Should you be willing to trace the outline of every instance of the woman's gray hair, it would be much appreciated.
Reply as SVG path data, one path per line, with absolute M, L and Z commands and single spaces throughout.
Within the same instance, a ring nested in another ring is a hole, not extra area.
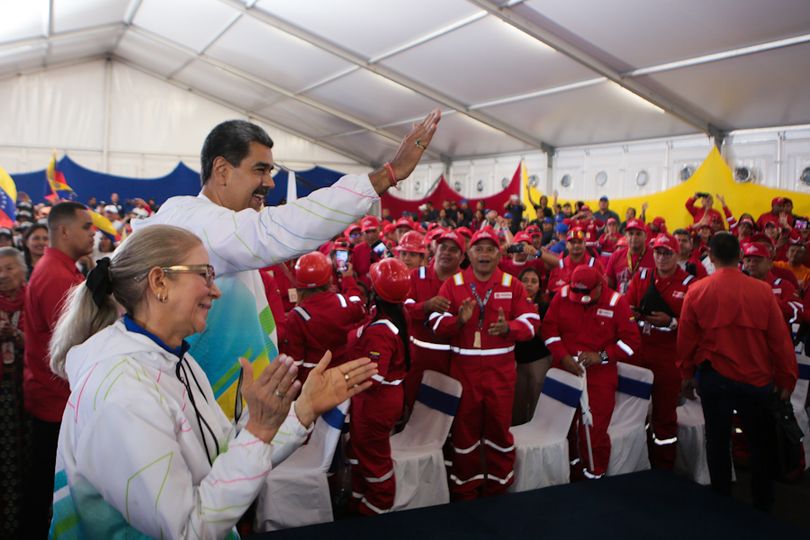
M 21 251 L 16 248 L 12 247 L 2 247 L 0 250 L 0 258 L 9 257 L 14 258 L 15 260 L 20 266 L 23 271 L 28 270 L 25 262 L 24 255 Z
M 100 308 L 94 301 L 90 289 L 83 283 L 73 286 L 67 297 L 50 341 L 50 365 L 53 372 L 66 380 L 65 359 L 70 348 L 83 342 L 118 319 L 122 311 L 132 314 L 135 308 L 144 300 L 148 286 L 147 275 L 152 268 L 180 264 L 187 255 L 189 251 L 201 243 L 198 237 L 185 229 L 164 225 L 154 225 L 137 231 L 131 235 L 116 249 L 111 258 L 109 269 L 113 295 L 107 296 Z

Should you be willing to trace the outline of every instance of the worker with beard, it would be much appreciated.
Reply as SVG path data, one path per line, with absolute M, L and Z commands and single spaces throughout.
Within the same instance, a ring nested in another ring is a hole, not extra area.
M 608 261 L 605 272 L 608 286 L 622 294 L 626 292 L 630 282 L 634 275 L 643 269 L 651 270 L 655 267 L 652 252 L 647 245 L 647 229 L 641 221 L 635 220 L 628 220 L 625 229 L 625 234 L 628 243 L 627 247 L 617 250 Z
M 580 376 L 587 371 L 587 392 L 593 423 L 589 430 L 593 460 L 590 464 L 584 423 L 579 413 L 573 422 L 578 425 L 579 453 L 578 464 L 587 466 L 583 471 L 586 478 L 595 479 L 603 477 L 607 470 L 610 457 L 611 443 L 607 430 L 612 417 L 618 380 L 617 362 L 624 362 L 632 358 L 640 348 L 639 332 L 627 300 L 621 295 L 608 287 L 600 270 L 595 267 L 580 265 L 571 273 L 571 281 L 552 300 L 543 322 L 544 342 L 552 355 L 553 367 L 559 367 Z
M 452 230 L 441 235 L 437 241 L 436 255 L 429 266 L 423 266 L 410 271 L 411 287 L 404 307 L 410 318 L 411 358 L 411 366 L 405 380 L 405 400 L 409 410 L 413 407 L 424 371 L 433 370 L 443 374 L 450 374 L 450 347 L 449 340 L 437 337 L 427 324 L 428 318 L 432 313 L 444 313 L 450 308 L 450 301 L 439 294 L 439 290 L 446 280 L 459 271 L 459 266 L 463 257 L 465 242 L 463 237 Z
M 513 481 L 515 450 L 510 428 L 516 380 L 515 342 L 530 340 L 536 333 L 541 321 L 536 308 L 527 298 L 525 288 L 519 280 L 498 269 L 500 254 L 498 234 L 488 227 L 473 234 L 468 252 L 472 267 L 455 274 L 441 287 L 438 295 L 449 300 L 447 311 L 432 313 L 428 319 L 437 336 L 450 339 L 451 349 L 450 376 L 462 382 L 463 391 L 452 429 L 452 462 L 450 478 L 451 494 L 456 501 L 503 493 Z

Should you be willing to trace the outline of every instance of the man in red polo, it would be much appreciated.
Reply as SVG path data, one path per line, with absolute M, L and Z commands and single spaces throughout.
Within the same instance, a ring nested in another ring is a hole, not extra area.
M 625 227 L 625 235 L 628 244 L 626 248 L 616 250 L 609 260 L 606 269 L 606 275 L 608 286 L 624 295 L 634 274 L 643 269 L 651 270 L 654 266 L 652 251 L 647 244 L 647 229 L 641 221 L 635 220 L 629 220 Z
M 49 343 L 66 295 L 71 288 L 85 279 L 75 266 L 78 259 L 92 253 L 95 231 L 90 213 L 83 205 L 73 202 L 63 202 L 54 206 L 48 216 L 49 246 L 34 269 L 26 292 L 24 310 L 24 328 L 25 338 L 23 391 L 26 409 L 32 418 L 31 466 L 24 496 L 25 527 L 30 527 L 25 538 L 45 538 L 48 533 L 57 445 L 62 416 L 70 393 L 70 387 L 66 381 L 54 375 L 50 368 Z

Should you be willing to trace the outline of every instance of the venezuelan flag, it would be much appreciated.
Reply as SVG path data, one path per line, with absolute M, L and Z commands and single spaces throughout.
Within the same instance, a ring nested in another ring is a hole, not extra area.
M 118 241 L 121 240 L 121 236 L 110 221 L 105 217 L 89 208 L 88 209 L 91 215 L 93 225 L 103 234 L 109 237 L 114 241 Z
M 16 184 L 8 173 L 0 166 L 0 226 L 9 228 L 13 227 L 16 216 L 16 207 L 17 191 Z
M 72 198 L 70 194 L 74 194 L 74 191 L 67 183 L 63 173 L 57 169 L 56 155 L 54 152 L 46 170 L 46 175 L 49 187 L 51 191 L 51 195 L 47 197 L 49 200 Z

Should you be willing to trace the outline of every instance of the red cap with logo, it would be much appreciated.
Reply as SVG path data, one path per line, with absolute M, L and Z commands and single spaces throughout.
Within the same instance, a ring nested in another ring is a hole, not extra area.
M 659 234 L 655 239 L 652 246 L 653 249 L 659 249 L 657 248 L 665 249 L 673 253 L 679 253 L 680 249 L 679 241 L 675 238 L 667 234 Z
M 361 230 L 360 226 L 356 224 L 352 224 L 344 230 L 344 236 L 349 237 L 354 233 L 359 233 L 362 231 Z
M 435 240 L 436 240 L 446 232 L 444 228 L 440 227 L 435 227 L 437 228 L 430 229 L 425 238 L 425 245 L 429 244 Z
M 463 252 L 465 249 L 465 241 L 463 237 L 457 233 L 457 231 L 450 230 L 445 232 L 437 239 L 437 243 L 448 241 L 453 243 Z
M 457 233 L 463 236 L 467 239 L 471 238 L 473 234 L 471 230 L 469 228 L 465 227 L 459 227 L 455 229 Z
M 571 241 L 585 241 L 586 235 L 584 230 L 578 228 L 570 229 L 567 235 L 566 240 L 570 242 Z
M 637 230 L 646 233 L 647 231 L 646 227 L 640 220 L 632 219 L 627 221 L 625 227 L 625 231 L 633 230 Z
M 398 219 L 395 223 L 395 227 L 398 228 L 402 227 L 406 227 L 412 230 L 414 229 L 414 226 L 410 219 L 406 218 L 407 217 L 403 217 Z
M 494 230 L 490 227 L 485 227 L 472 235 L 470 242 L 470 247 L 477 243 L 486 240 L 492 241 L 496 246 L 500 246 L 499 239 L 497 235 Z
M 526 232 L 521 231 L 516 234 L 513 238 L 512 244 L 524 243 L 531 244 L 531 235 Z
M 742 249 L 744 257 L 762 257 L 770 259 L 771 255 L 770 251 L 767 247 L 760 243 L 756 242 L 744 244 Z
M 403 235 L 396 250 L 398 252 L 408 252 L 425 254 L 426 250 L 424 244 L 424 236 L 415 231 L 409 231 Z
M 375 216 L 366 216 L 361 220 L 360 224 L 362 232 L 365 232 L 371 230 L 377 229 L 380 227 L 380 223 L 379 219 Z
M 596 266 L 580 265 L 572 272 L 569 291 L 569 297 L 574 303 L 590 304 L 593 300 L 591 294 L 594 289 L 603 282 L 603 277 L 600 271 Z

